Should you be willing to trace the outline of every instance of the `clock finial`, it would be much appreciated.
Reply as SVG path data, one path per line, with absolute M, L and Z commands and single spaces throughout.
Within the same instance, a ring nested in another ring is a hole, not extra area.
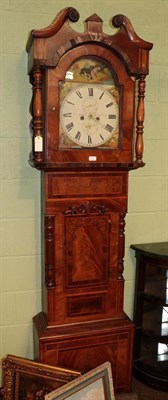
M 115 15 L 112 19 L 112 23 L 114 27 L 119 28 L 120 28 L 122 31 L 123 27 L 126 34 L 130 41 L 135 43 L 138 47 L 142 47 L 144 49 L 151 50 L 153 46 L 153 44 L 149 42 L 145 41 L 138 36 L 135 31 L 128 17 L 125 16 L 121 14 L 117 14 L 119 15 Z
M 73 22 L 77 22 L 79 20 L 80 16 L 79 12 L 74 8 L 72 7 L 71 6 L 68 10 L 68 16 L 70 21 Z

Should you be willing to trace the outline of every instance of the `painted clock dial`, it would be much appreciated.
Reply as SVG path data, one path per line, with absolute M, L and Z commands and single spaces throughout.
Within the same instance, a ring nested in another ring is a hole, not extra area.
M 71 89 L 70 91 L 64 99 L 61 106 L 60 117 L 62 127 L 67 136 L 74 142 L 83 147 L 98 147 L 104 144 L 112 138 L 118 126 L 118 106 L 113 95 L 101 85 L 87 83 L 89 84 L 78 85 Z
M 60 92 L 60 102 L 59 106 L 60 110 L 59 121 L 59 149 L 65 149 L 76 148 L 81 149 L 83 148 L 117 149 L 119 140 L 119 113 L 120 100 L 119 89 L 116 84 L 111 70 L 109 66 L 99 58 L 85 57 L 75 61 L 68 70 L 65 77 L 65 81 L 60 82 L 59 88 Z

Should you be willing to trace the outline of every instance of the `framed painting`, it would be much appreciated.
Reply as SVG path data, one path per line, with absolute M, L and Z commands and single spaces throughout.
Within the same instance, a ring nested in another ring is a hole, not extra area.
M 111 364 L 108 362 L 105 363 L 77 378 L 72 382 L 68 383 L 61 388 L 59 388 L 50 393 L 45 395 L 45 400 L 105 400 L 115 400 L 114 393 L 112 375 L 111 368 Z
M 2 384 L 3 386 L 1 390 L 3 398 L 3 400 L 44 400 L 46 394 L 74 379 L 78 377 L 80 373 L 73 370 L 66 369 L 47 365 L 35 362 L 24 358 L 18 357 L 11 355 L 7 355 L 7 357 L 3 359 L 2 364 Z

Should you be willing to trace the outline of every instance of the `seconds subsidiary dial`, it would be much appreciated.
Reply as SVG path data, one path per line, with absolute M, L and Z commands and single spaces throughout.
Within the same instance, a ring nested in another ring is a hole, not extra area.
M 103 85 L 89 84 L 75 85 L 65 97 L 61 105 L 60 114 L 60 121 L 63 130 L 70 140 L 79 146 L 84 147 L 99 147 L 111 140 L 118 127 L 118 122 L 119 116 L 118 105 L 113 95 Z

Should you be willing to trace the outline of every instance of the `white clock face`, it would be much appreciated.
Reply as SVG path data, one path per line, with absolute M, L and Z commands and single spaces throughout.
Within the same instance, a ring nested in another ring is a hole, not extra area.
M 63 100 L 60 111 L 60 119 L 63 130 L 72 142 L 82 147 L 100 147 L 113 138 L 114 133 L 118 127 L 118 117 L 119 119 L 118 105 L 114 97 L 103 85 L 93 84 L 82 84 L 76 86 L 70 90 Z

